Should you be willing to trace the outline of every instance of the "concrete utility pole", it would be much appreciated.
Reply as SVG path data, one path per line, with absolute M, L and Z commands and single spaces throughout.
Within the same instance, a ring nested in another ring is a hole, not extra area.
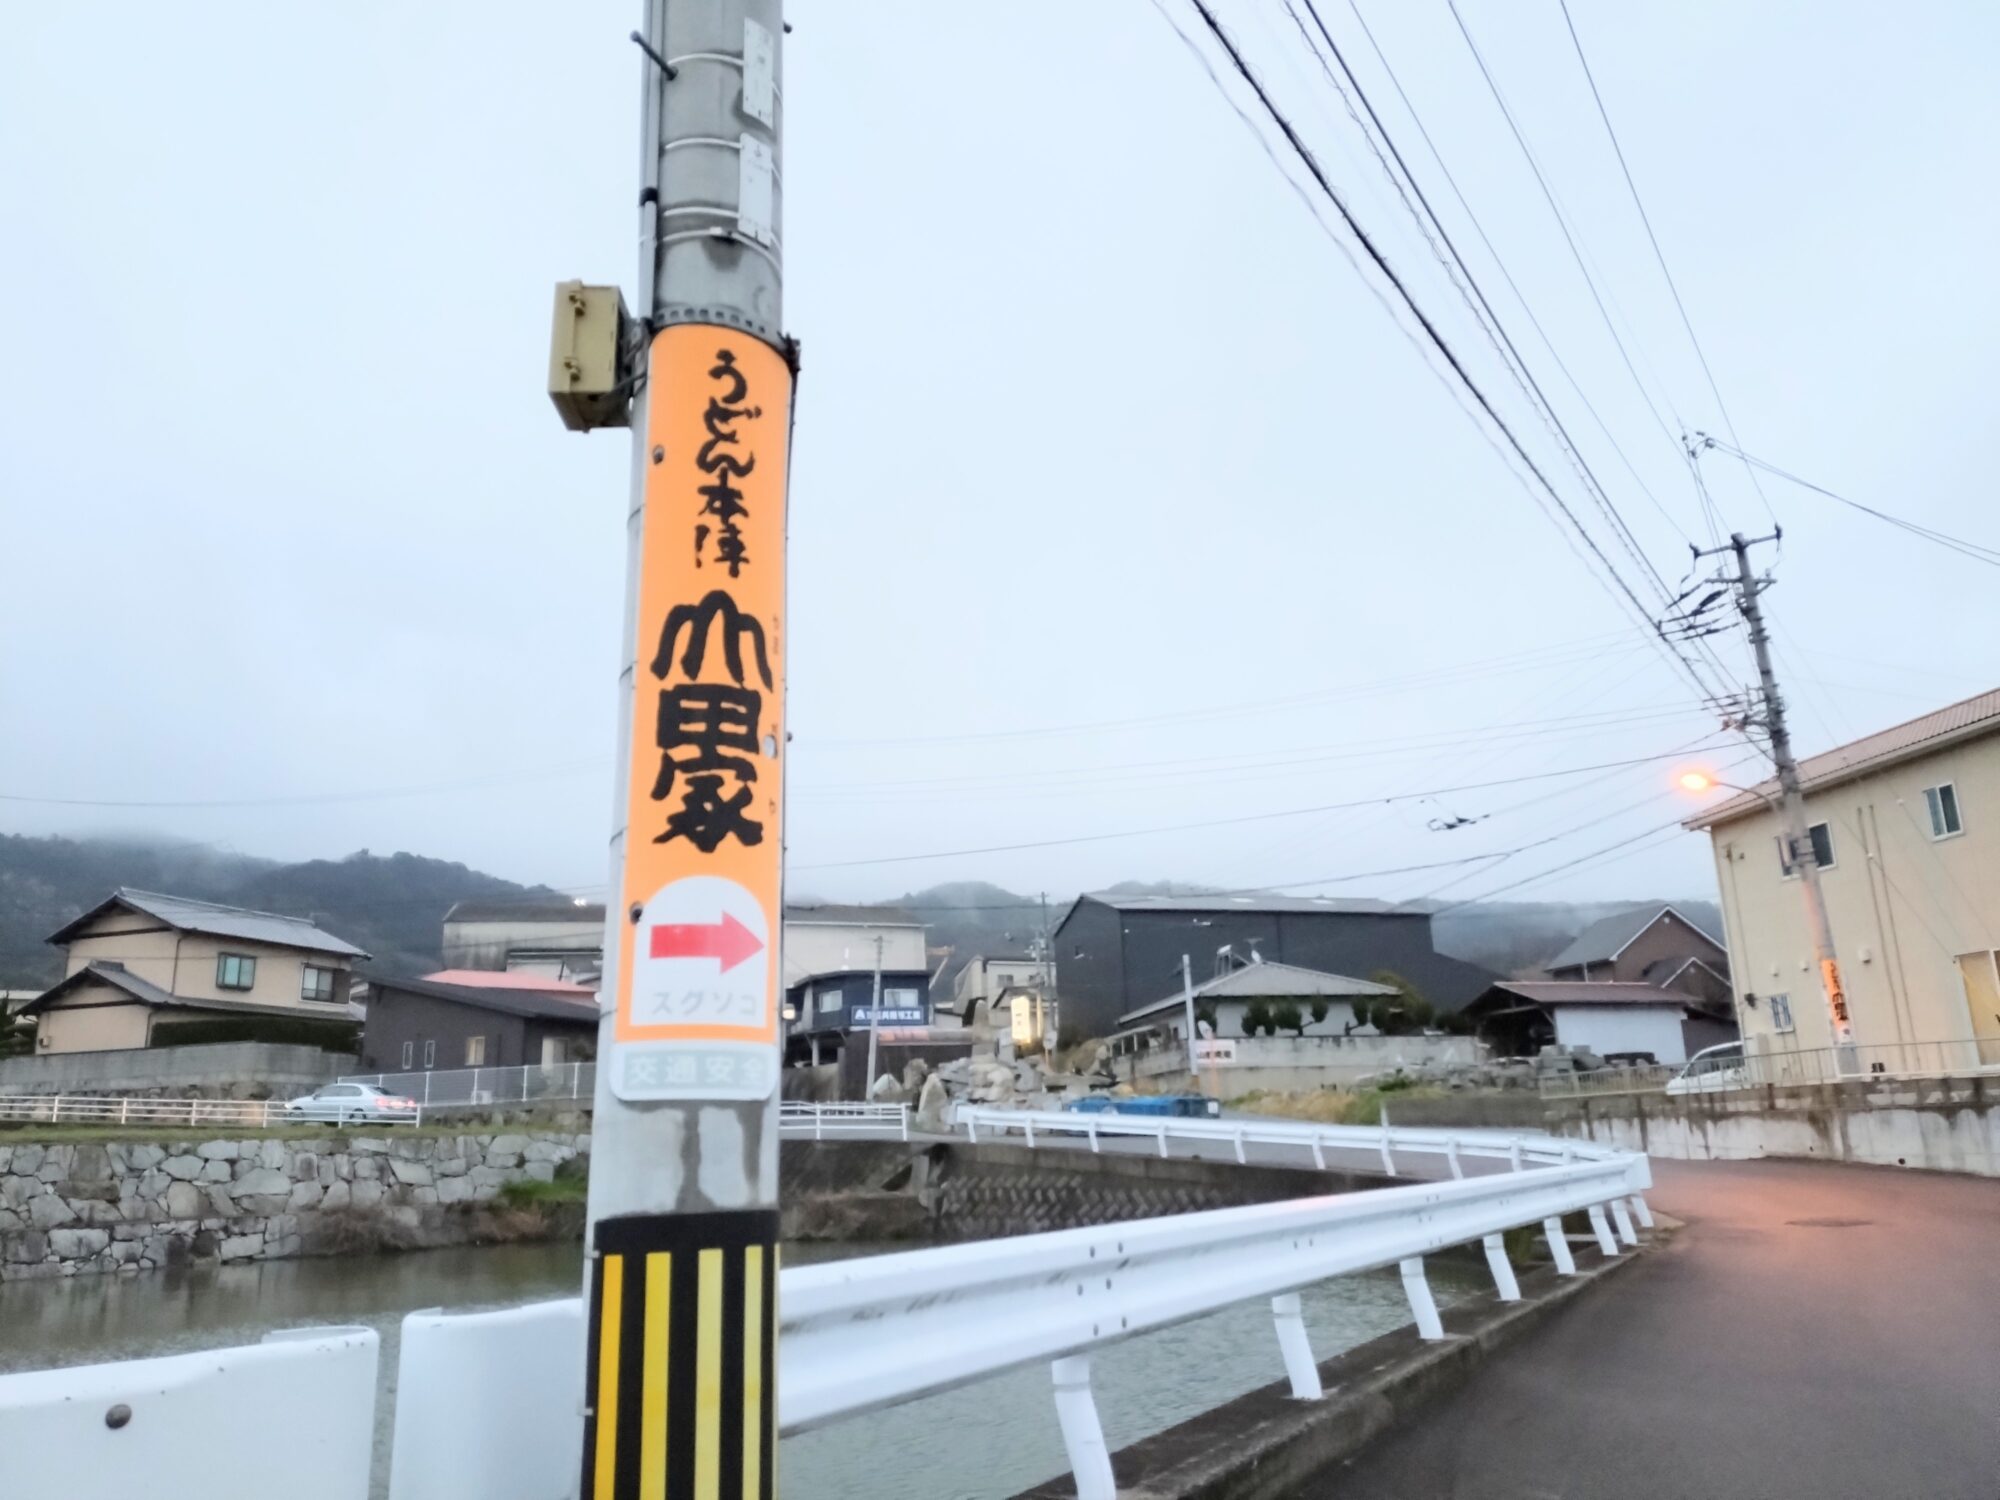
M 1728 545 L 1737 565 L 1734 583 L 1759 672 L 1763 710 L 1762 717 L 1780 789 L 1778 807 L 1784 843 L 1790 862 L 1799 875 L 1808 926 L 1829 1018 L 1838 1072 L 1858 1072 L 1854 1051 L 1854 1033 L 1842 982 L 1815 852 L 1808 831 L 1803 794 L 1785 716 L 1784 701 L 1775 677 L 1759 596 L 1770 580 L 1755 577 L 1749 559 L 1749 547 L 1775 537 L 1748 539 L 1736 532 Z
M 796 346 L 781 331 L 780 190 L 781 0 L 646 0 L 637 42 L 643 79 L 636 318 L 626 341 L 634 448 L 614 814 L 585 1276 L 588 1348 L 581 1500 L 767 1500 L 775 1491 L 779 1076 L 781 1060 L 786 500 Z
M 874 939 L 875 956 L 867 1058 L 867 1070 L 864 1082 L 864 1102 L 871 1100 L 878 1062 L 878 1037 L 882 999 L 882 973 L 884 936 L 878 933 Z
M 1191 955 L 1184 952 L 1181 963 L 1188 1055 L 1191 1074 L 1196 1080 L 1198 1092 L 1207 1093 L 1206 1069 L 1202 1068 L 1197 1059 L 1198 1027 L 1191 961 Z

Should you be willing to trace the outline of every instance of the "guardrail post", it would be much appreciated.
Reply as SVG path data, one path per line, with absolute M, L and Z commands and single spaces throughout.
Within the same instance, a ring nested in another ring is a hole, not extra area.
M 121 1126 L 128 1121 L 130 1100 L 128 1096 L 127 1098 L 121 1100 L 119 1119 Z
M 1381 1131 L 1380 1150 L 1384 1171 L 1387 1176 L 1394 1177 L 1398 1175 L 1392 1154 L 1390 1133 L 1385 1125 Z
M 1517 1136 L 1509 1141 L 1509 1153 L 1510 1169 L 1515 1172 L 1520 1172 L 1524 1170 L 1521 1140 Z
M 1247 1164 L 1247 1158 L 1245 1148 L 1245 1137 L 1243 1128 L 1239 1127 L 1234 1131 L 1234 1144 L 1236 1158 L 1239 1164 Z
M 1074 1355 L 1054 1360 L 1051 1366 L 1059 1424 L 1080 1500 L 1116 1500 L 1116 1487 L 1107 1447 L 1090 1384 L 1090 1356 Z
M 1603 1204 L 1592 1204 L 1588 1210 L 1589 1219 L 1600 1250 L 1607 1257 L 1615 1257 L 1618 1253 L 1617 1247 L 1605 1215 Z
M 1503 1234 L 1494 1233 L 1483 1236 L 1483 1244 L 1487 1260 L 1495 1282 L 1498 1300 L 1505 1303 L 1522 1301 L 1517 1280 L 1506 1251 Z
M 1092 1154 L 1100 1154 L 1100 1144 L 1096 1119 L 1092 1116 L 1088 1119 L 1086 1128 Z
M 976 1124 L 976 1112 L 968 1110 L 965 1117 L 965 1122 L 969 1144 L 977 1144 Z
M 1301 1298 L 1296 1292 L 1274 1296 L 1271 1301 L 1277 1335 L 1294 1399 L 1317 1400 L 1323 1396 L 1323 1388 L 1302 1317 Z
M 50 1117 L 51 1123 L 59 1122 L 60 1117 L 62 1098 L 59 1093 L 54 1099 Z
M 910 1111 L 908 1105 L 898 1105 L 898 1112 L 900 1132 L 900 1137 L 903 1142 L 907 1143 L 909 1139 L 909 1125 Z
M 1573 1276 L 1578 1273 L 1560 1215 L 1547 1218 L 1542 1221 L 1547 1245 L 1558 1274 L 1562 1276 Z
M 814 1138 L 816 1142 L 823 1140 L 823 1123 L 825 1116 L 824 1109 L 816 1105 L 813 1110 Z
M 1625 1245 L 1637 1247 L 1638 1238 L 1624 1198 L 1612 1199 L 1610 1206 L 1612 1217 L 1616 1226 L 1618 1237 Z
M 1654 1218 L 1649 1206 L 1641 1194 L 1631 1194 L 1628 1200 L 1632 1211 L 1640 1227 L 1650 1230 L 1655 1227 Z
M 1452 1176 L 1456 1179 L 1463 1178 L 1464 1174 L 1458 1151 L 1458 1140 L 1454 1137 L 1448 1137 L 1446 1144 L 1446 1150 L 1448 1165 Z
M 1168 1157 L 1167 1129 L 1163 1120 L 1157 1127 L 1158 1156 L 1163 1159 Z
M 1023 1119 L 1023 1124 L 1026 1143 L 1031 1150 L 1035 1147 L 1034 1123 L 1031 1115 Z
M 1316 1132 L 1310 1141 L 1316 1168 L 1325 1171 L 1326 1165 L 1321 1138 Z
M 1437 1341 L 1446 1338 L 1434 1298 L 1428 1285 L 1422 1257 L 1413 1257 L 1400 1261 L 1400 1274 L 1420 1337 L 1427 1341 Z

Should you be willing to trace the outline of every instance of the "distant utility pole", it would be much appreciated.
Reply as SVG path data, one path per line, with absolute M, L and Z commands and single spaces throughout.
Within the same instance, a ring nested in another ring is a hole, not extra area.
M 1809 835 L 1802 789 L 1785 716 L 1785 704 L 1773 668 L 1768 634 L 1759 599 L 1771 580 L 1754 576 L 1748 550 L 1759 543 L 1776 540 L 1776 535 L 1751 539 L 1735 532 L 1727 547 L 1697 553 L 1700 557 L 1732 553 L 1735 560 L 1734 586 L 1739 609 L 1745 621 L 1760 677 L 1761 716 L 1780 789 L 1776 806 L 1789 862 L 1798 873 L 1823 993 L 1829 1016 L 1837 1069 L 1841 1074 L 1858 1071 L 1850 1013 L 1844 991 L 1816 854 Z
M 1181 964 L 1188 1055 L 1190 1071 L 1197 1084 L 1198 1092 L 1206 1093 L 1206 1069 L 1202 1068 L 1198 1060 L 1197 1045 L 1199 1040 L 1197 1014 L 1190 953 L 1183 953 Z
M 783 827 L 787 474 L 797 350 L 781 324 L 781 0 L 646 0 L 635 42 L 642 84 L 636 309 L 628 316 L 615 288 L 560 288 L 550 391 L 568 426 L 630 425 L 634 442 L 619 703 L 619 733 L 584 1281 L 587 1343 L 581 1493 L 588 1500 L 769 1500 L 775 1489 L 778 1188 Z
M 872 999 L 868 1040 L 867 1067 L 863 1096 L 864 1102 L 872 1097 L 872 1090 L 876 1075 L 878 1052 L 878 1035 L 882 1002 L 882 973 L 884 937 L 878 933 L 874 939 L 875 956 Z

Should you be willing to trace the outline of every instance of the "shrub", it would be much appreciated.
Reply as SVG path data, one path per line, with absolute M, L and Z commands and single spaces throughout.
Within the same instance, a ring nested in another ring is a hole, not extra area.
M 1269 1012 L 1274 1034 L 1289 1031 L 1303 1037 L 1306 1024 L 1303 1014 L 1296 1003 L 1288 999 L 1276 1003 Z
M 1329 1002 L 1324 996 L 1316 996 L 1310 1001 L 1309 1008 L 1312 1024 L 1319 1025 L 1324 1023 L 1329 1012 Z
M 1276 1033 L 1270 1009 L 1263 998 L 1251 999 L 1244 1009 L 1242 1021 L 1245 1037 L 1255 1037 L 1261 1032 Z
M 314 1046 L 329 1052 L 350 1053 L 358 1051 L 361 1027 L 354 1021 L 314 1017 L 231 1016 L 185 1020 L 159 1020 L 153 1027 L 150 1045 L 154 1048 L 240 1042 Z

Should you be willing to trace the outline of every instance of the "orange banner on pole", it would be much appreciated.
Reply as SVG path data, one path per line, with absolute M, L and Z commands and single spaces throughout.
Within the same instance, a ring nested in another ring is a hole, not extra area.
M 684 323 L 658 332 L 650 353 L 637 619 L 612 1087 L 620 1099 L 760 1098 L 775 1089 L 779 1056 L 784 664 L 785 518 L 792 373 L 781 354 L 750 334 L 723 327 Z

